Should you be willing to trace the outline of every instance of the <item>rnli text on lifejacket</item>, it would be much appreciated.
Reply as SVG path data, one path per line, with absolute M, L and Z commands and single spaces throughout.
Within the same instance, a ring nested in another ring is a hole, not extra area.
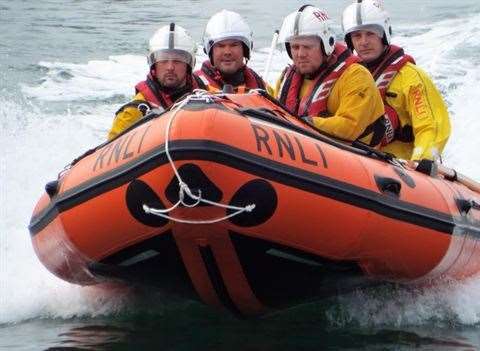
M 144 131 L 136 130 L 131 133 L 125 134 L 109 144 L 99 153 L 93 167 L 93 171 L 110 165 L 112 162 L 117 163 L 121 160 L 126 160 L 141 152 L 143 141 L 151 125 L 147 125 Z
M 305 151 L 306 149 L 299 138 L 294 135 L 282 132 L 252 123 L 251 125 L 256 141 L 257 151 L 261 153 L 266 151 L 271 156 L 276 151 L 281 158 L 288 157 L 295 162 L 299 156 L 302 162 L 314 166 L 318 166 L 319 164 L 325 168 L 328 168 L 327 160 L 324 152 L 319 144 L 315 143 L 315 154 L 307 154 Z

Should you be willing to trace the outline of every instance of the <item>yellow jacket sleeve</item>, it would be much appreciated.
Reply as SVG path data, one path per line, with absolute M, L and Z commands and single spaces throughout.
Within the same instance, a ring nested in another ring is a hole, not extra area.
M 143 117 L 143 113 L 134 105 L 132 103 L 128 103 L 121 108 L 120 109 L 115 116 L 112 126 L 108 134 L 108 140 L 112 140 L 114 138 L 119 134 L 132 125 L 137 121 Z M 137 93 L 135 96 L 133 101 L 146 101 L 144 97 L 141 93 Z
M 334 85 L 327 102 L 327 108 L 331 116 L 326 118 L 312 116 L 315 127 L 324 132 L 338 138 L 351 141 L 355 140 L 373 123 L 384 114 L 384 106 L 381 96 L 369 71 L 359 64 L 353 64 L 347 68 Z M 308 89 L 302 87 L 301 96 Z
M 392 82 L 388 90 L 390 97 L 387 97 L 387 103 L 393 107 L 399 115 L 400 123 L 402 127 L 410 125 L 414 139 L 413 143 L 410 147 L 411 151 L 404 156 L 413 160 L 428 159 L 434 159 L 440 155 L 450 135 L 451 128 L 448 111 L 440 93 L 428 75 L 421 69 L 417 66 L 409 63 L 401 69 Z

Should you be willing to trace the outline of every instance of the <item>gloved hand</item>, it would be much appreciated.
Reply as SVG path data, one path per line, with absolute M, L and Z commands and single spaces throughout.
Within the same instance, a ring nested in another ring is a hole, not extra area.
M 389 105 L 385 105 L 385 114 L 384 114 L 386 130 L 385 129 L 385 134 L 381 141 L 381 145 L 384 146 L 388 144 L 394 140 L 395 136 L 395 132 L 399 126 L 400 124 L 399 120 L 398 115 L 394 109 L 390 106 Z

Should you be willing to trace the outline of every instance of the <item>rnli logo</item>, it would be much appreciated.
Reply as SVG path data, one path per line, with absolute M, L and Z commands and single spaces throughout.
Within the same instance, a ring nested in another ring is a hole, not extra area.
M 322 11 L 314 11 L 313 13 L 315 17 L 321 21 L 325 21 L 329 20 L 328 14 L 326 12 Z
M 94 163 L 92 169 L 93 172 L 134 157 L 142 152 L 143 143 L 146 135 L 151 125 L 149 125 L 142 130 L 139 128 L 116 139 L 109 143 L 98 152 Z
M 252 123 L 251 125 L 256 144 L 257 152 L 261 154 L 267 153 L 270 156 L 277 157 L 288 162 L 287 160 L 298 161 L 306 165 L 328 169 L 328 163 L 326 155 L 321 145 L 293 134 L 279 129 L 273 129 L 266 125 L 261 125 Z
M 418 87 L 414 87 L 411 91 L 411 95 L 413 100 L 414 109 L 417 116 L 421 118 L 426 116 L 427 114 L 427 108 L 423 93 L 421 87 L 417 86 Z

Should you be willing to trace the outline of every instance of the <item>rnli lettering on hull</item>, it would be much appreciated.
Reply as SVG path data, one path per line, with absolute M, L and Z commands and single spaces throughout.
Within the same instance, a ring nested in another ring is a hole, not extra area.
M 101 150 L 93 166 L 93 172 L 109 166 L 113 163 L 118 163 L 119 161 L 128 159 L 138 154 L 142 151 L 142 147 L 143 141 L 151 125 L 148 125 L 144 131 L 137 130 L 120 137 L 111 143 L 105 146 L 105 148 Z
M 288 133 L 279 129 L 273 129 L 268 126 L 251 123 L 251 125 L 256 142 L 257 151 L 260 153 L 267 153 L 270 155 L 278 155 L 281 159 L 288 158 L 294 161 L 299 160 L 305 164 L 327 168 L 328 168 L 327 159 L 324 152 L 319 144 L 313 142 L 315 152 L 310 151 L 311 155 L 306 153 L 304 145 L 299 137 L 292 133 Z

